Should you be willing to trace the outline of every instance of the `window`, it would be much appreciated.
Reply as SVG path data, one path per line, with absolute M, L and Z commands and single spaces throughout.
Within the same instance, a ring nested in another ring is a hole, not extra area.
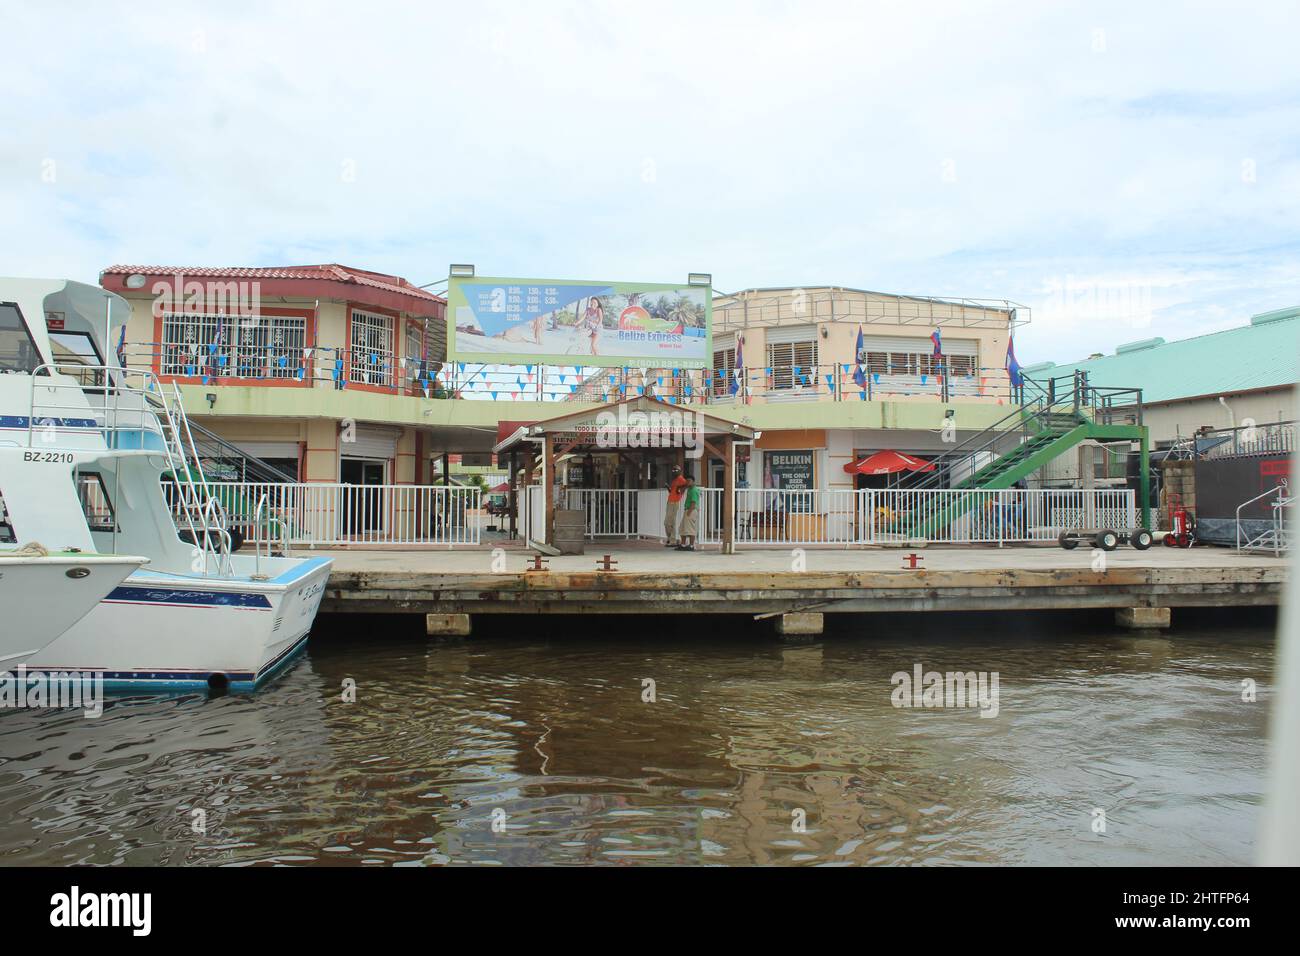
M 163 341 L 160 374 L 194 377 L 212 375 L 225 377 L 282 379 L 297 378 L 301 367 L 306 339 L 306 318 L 301 316 L 256 315 L 246 316 L 165 313 L 163 317 Z
M 949 374 L 956 376 L 972 376 L 977 373 L 976 356 L 964 355 L 953 355 L 946 357 L 949 368 Z
M 350 359 L 350 381 L 373 385 L 390 386 L 394 384 L 393 371 L 394 321 L 391 316 L 354 310 L 351 314 Z
M 41 363 L 39 353 L 18 307 L 12 303 L 0 303 L 0 373 L 33 373 Z
M 10 515 L 6 507 L 4 498 L 2 493 L 0 493 L 0 542 L 5 544 L 16 543 L 16 537 L 13 529 Z
M 767 366 L 771 368 L 771 376 L 770 387 L 774 389 L 791 389 L 796 383 L 814 385 L 816 381 L 817 351 L 817 339 L 785 343 L 768 343 L 767 348 Z
M 734 348 L 728 348 L 713 352 L 713 369 L 714 377 L 712 385 L 713 394 L 721 396 L 730 394 L 730 387 L 734 379 L 734 373 L 736 369 L 736 356 Z
M 83 386 L 103 386 L 103 371 L 89 369 L 76 369 L 77 365 L 91 367 L 105 365 L 89 334 L 82 332 L 52 331 L 48 332 L 54 362 L 58 364 L 60 373 L 76 377 Z
M 97 472 L 77 472 L 75 476 L 77 491 L 88 526 L 91 531 L 110 532 L 114 531 L 114 512 L 101 474 Z
M 977 340 L 952 340 L 944 343 L 947 350 L 943 356 L 935 356 L 930 339 L 876 336 L 864 343 L 866 373 L 880 376 L 927 376 L 945 374 L 956 377 L 974 375 L 979 369 Z

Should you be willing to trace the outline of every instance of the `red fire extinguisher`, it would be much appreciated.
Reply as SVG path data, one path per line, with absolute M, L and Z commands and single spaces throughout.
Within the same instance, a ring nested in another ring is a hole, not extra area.
M 1168 503 L 1171 510 L 1171 531 L 1164 536 L 1164 542 L 1167 547 L 1190 548 L 1195 540 L 1193 518 L 1183 505 L 1180 494 L 1170 494 Z

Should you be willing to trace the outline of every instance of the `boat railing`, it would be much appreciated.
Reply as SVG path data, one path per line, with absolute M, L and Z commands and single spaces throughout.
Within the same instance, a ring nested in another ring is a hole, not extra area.
M 60 442 L 61 430 L 79 434 L 97 431 L 108 449 L 150 451 L 164 458 L 176 491 L 171 510 L 178 531 L 196 547 L 195 566 L 202 565 L 202 574 L 214 565 L 218 574 L 230 574 L 230 538 L 224 509 L 212 493 L 201 463 L 177 385 L 166 391 L 151 370 L 69 363 L 46 363 L 35 368 L 28 419 L 28 447 L 57 443 L 75 446 L 75 442 Z M 85 384 L 89 372 L 91 384 Z
M 158 379 L 151 371 L 107 366 L 89 366 L 79 362 L 41 364 L 34 371 L 28 419 L 28 446 L 35 447 L 58 441 L 63 429 L 75 432 L 98 431 L 109 448 L 149 447 L 152 443 L 144 433 L 162 434 L 157 398 L 162 392 Z M 94 377 L 88 385 L 85 380 L 88 372 Z
M 254 545 L 255 576 L 261 576 L 260 565 L 264 543 L 268 560 L 273 556 L 273 543 L 279 543 L 281 555 L 289 552 L 288 529 L 284 520 L 270 511 L 271 503 L 269 493 L 264 493 L 260 498 L 255 510 L 253 527 Z M 278 528 L 279 534 L 274 538 L 272 534 L 272 527 Z M 262 533 L 262 528 L 266 529 L 265 542 Z

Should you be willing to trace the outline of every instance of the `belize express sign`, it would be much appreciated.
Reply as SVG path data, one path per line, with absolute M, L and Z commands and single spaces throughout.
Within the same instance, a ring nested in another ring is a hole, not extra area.
M 504 363 L 538 363 L 577 366 L 613 366 L 705 368 L 711 364 L 711 289 L 699 286 L 637 283 L 609 283 L 557 280 L 451 277 L 447 290 L 448 353 L 451 360 Z

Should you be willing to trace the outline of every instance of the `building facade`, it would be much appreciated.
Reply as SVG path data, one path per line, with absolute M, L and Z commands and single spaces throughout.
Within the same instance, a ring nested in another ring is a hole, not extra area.
M 446 350 L 442 299 L 397 277 L 334 265 L 275 268 L 209 268 L 118 265 L 101 273 L 101 286 L 126 297 L 132 315 L 119 350 L 129 366 L 152 369 L 162 382 L 182 386 L 193 419 L 245 453 L 264 461 L 294 481 L 369 484 L 412 484 L 429 480 L 432 430 L 387 415 L 383 400 L 441 394 L 438 376 Z
M 713 299 L 713 366 L 706 370 L 659 368 L 602 369 L 586 374 L 570 400 L 600 403 L 643 394 L 682 404 L 706 405 L 713 414 L 728 415 L 762 432 L 737 478 L 742 488 L 795 487 L 823 491 L 906 481 L 908 476 L 861 476 L 846 472 L 846 467 L 879 451 L 894 450 L 927 458 L 941 453 L 968 436 L 989 426 L 1010 412 L 1011 390 L 1004 362 L 1014 328 L 1029 321 L 1028 309 L 1011 302 L 902 296 L 838 287 L 750 289 Z M 722 463 L 707 461 L 704 483 L 712 485 Z

